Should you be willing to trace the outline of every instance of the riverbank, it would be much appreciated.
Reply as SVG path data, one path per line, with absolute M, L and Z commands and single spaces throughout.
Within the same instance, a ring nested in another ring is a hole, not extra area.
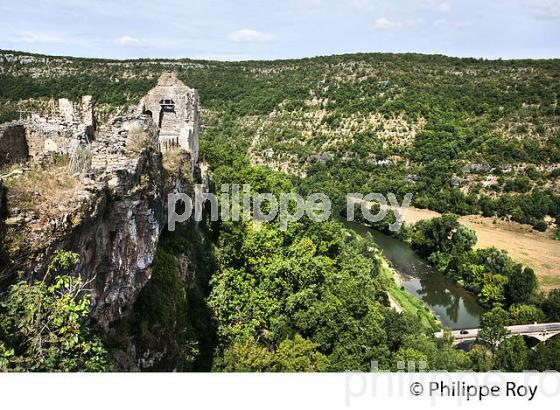
M 389 266 L 385 258 L 381 258 L 380 275 L 389 283 L 388 290 L 388 297 L 393 301 L 396 306 L 392 306 L 398 311 L 405 312 L 419 319 L 423 327 L 433 330 L 434 332 L 442 329 L 440 322 L 430 309 L 424 303 L 407 292 L 401 285 L 399 273 Z
M 427 263 L 413 250 L 409 244 L 398 239 L 354 222 L 343 221 L 344 225 L 356 234 L 371 236 L 380 252 L 381 276 L 385 278 L 390 299 L 402 309 L 416 317 L 420 317 L 424 327 L 430 329 L 442 327 L 453 329 L 475 328 L 479 326 L 481 315 L 486 311 L 478 302 L 477 296 L 452 281 Z
M 475 248 L 495 247 L 506 251 L 513 259 L 530 267 L 536 272 L 539 289 L 546 292 L 556 288 L 560 288 L 560 241 L 554 240 L 546 233 L 534 231 L 531 226 L 479 216 L 470 215 L 459 217 L 460 223 L 475 231 L 478 239 Z M 431 210 L 408 207 L 404 217 L 405 222 L 410 224 L 442 215 Z

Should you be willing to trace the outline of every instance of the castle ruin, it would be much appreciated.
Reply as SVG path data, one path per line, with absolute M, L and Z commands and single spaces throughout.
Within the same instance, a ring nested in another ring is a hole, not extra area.
M 49 258 L 57 248 L 79 252 L 80 262 L 77 270 L 87 282 L 91 280 L 92 314 L 102 327 L 106 327 L 126 314 L 151 276 L 151 269 L 160 236 L 166 224 L 167 193 L 176 189 L 194 192 L 193 182 L 200 180 L 207 184 L 207 164 L 204 159 L 199 160 L 199 103 L 197 91 L 188 87 L 173 74 L 163 74 L 154 88 L 124 115 L 113 115 L 98 125 L 92 98 L 87 96 L 76 102 L 64 99 L 49 102 L 49 107 L 42 115 L 31 113 L 27 118 L 0 125 L 0 166 L 13 163 L 25 163 L 0 176 L 0 233 L 19 265 L 0 267 L 0 279 L 22 271 L 28 272 L 27 278 L 43 278 Z M 30 166 L 25 162 L 51 164 L 52 154 L 68 157 L 68 167 L 62 162 L 51 170 Z M 26 188 L 26 175 L 44 179 L 36 182 L 43 187 L 48 178 L 55 178 L 51 189 Z M 7 188 L 5 181 L 23 190 L 27 195 L 17 195 L 17 191 Z M 164 169 L 164 157 L 178 158 L 170 167 Z M 56 185 L 58 176 L 69 186 Z M 179 155 L 169 155 L 176 149 Z M 191 178 L 186 178 L 189 169 Z
M 83 96 L 80 103 L 76 104 L 64 98 L 58 100 L 56 108 L 51 111 L 49 116 L 41 116 L 33 112 L 25 119 L 0 125 L 0 165 L 9 163 L 20 162 L 28 160 L 40 160 L 43 156 L 53 153 L 69 154 L 75 145 L 80 142 L 89 143 L 94 137 L 97 125 L 94 113 L 94 105 L 91 96 Z
M 190 152 L 193 159 L 197 162 L 199 155 L 199 99 L 197 90 L 190 88 L 180 81 L 174 73 L 163 73 L 159 79 L 157 85 L 139 102 L 138 113 L 150 116 L 159 128 L 159 140 L 160 150 L 164 152 L 175 147 L 180 147 Z
M 106 123 L 99 126 L 96 121 L 94 104 L 91 96 L 84 96 L 78 104 L 65 99 L 59 99 L 56 107 L 46 117 L 32 112 L 26 119 L 0 125 L 0 165 L 31 160 L 36 161 L 52 153 L 71 155 L 78 146 L 87 147 L 92 151 L 93 163 L 99 166 L 111 164 L 113 157 L 119 156 L 129 145 L 128 132 L 142 122 L 141 129 L 148 126 L 156 128 L 159 150 L 163 153 L 172 149 L 181 148 L 189 153 L 191 159 L 190 169 L 192 175 L 199 160 L 199 99 L 197 90 L 189 88 L 172 73 L 165 73 L 160 76 L 156 86 L 144 96 L 132 114 L 122 117 L 114 116 Z

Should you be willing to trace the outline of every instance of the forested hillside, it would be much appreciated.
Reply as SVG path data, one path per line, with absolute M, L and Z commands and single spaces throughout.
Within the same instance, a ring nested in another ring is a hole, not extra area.
M 560 112 L 557 107 L 560 88 L 560 60 L 493 61 L 410 54 L 361 54 L 281 61 L 232 63 L 184 60 L 142 60 L 120 61 L 50 57 L 5 51 L 0 54 L 0 122 L 16 118 L 20 109 L 48 109 L 48 98 L 66 97 L 75 99 L 84 94 L 93 94 L 103 113 L 118 106 L 123 112 L 148 90 L 162 71 L 176 71 L 185 82 L 200 91 L 206 128 L 224 119 L 235 125 L 236 133 L 230 138 L 249 152 L 252 162 L 265 164 L 293 175 L 304 176 L 308 191 L 321 191 L 339 199 L 348 192 L 414 192 L 414 205 L 442 212 L 508 217 L 543 231 L 560 212 Z

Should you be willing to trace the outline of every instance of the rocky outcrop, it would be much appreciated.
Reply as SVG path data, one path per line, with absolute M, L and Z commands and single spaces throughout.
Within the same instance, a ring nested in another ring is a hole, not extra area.
M 76 249 L 81 254 L 79 272 L 92 281 L 92 295 L 94 306 L 93 315 L 102 326 L 107 326 L 126 313 L 149 278 L 151 273 L 150 269 L 161 232 L 165 223 L 165 209 L 161 155 L 155 152 L 145 151 L 131 167 L 115 170 L 113 178 L 92 192 L 93 200 L 83 214 L 85 218 L 57 245 L 64 249 Z
M 105 327 L 124 314 L 150 276 L 150 268 L 161 231 L 165 223 L 165 184 L 161 153 L 152 148 L 157 142 L 157 131 L 147 119 L 133 119 L 120 122 L 107 137 L 121 150 L 108 155 L 103 138 L 92 145 L 93 157 L 92 169 L 87 174 L 80 176 L 77 188 L 69 194 L 56 218 L 38 211 L 20 211 L 7 220 L 11 232 L 24 233 L 26 238 L 21 249 L 13 248 L 17 260 L 23 260 L 25 271 L 29 272 L 31 277 L 42 278 L 51 255 L 58 249 L 71 250 L 79 253 L 81 262 L 77 270 L 84 280 L 90 282 L 94 307 L 93 314 L 100 324 Z M 134 122 L 145 138 L 154 142 L 137 153 L 128 151 L 126 143 L 130 122 Z
M 182 179 L 180 175 L 169 175 L 164 172 L 162 155 L 157 149 L 158 129 L 148 117 L 119 118 L 113 120 L 103 129 L 104 133 L 91 144 L 92 158 L 90 170 L 79 177 L 76 189 L 70 191 L 53 218 L 51 209 L 24 211 L 25 206 L 21 206 L 8 218 L 9 242 L 22 235 L 26 238 L 21 244 L 9 243 L 16 263 L 13 269 L 29 272 L 29 277 L 42 278 L 51 255 L 58 249 L 71 250 L 79 253 L 81 262 L 76 271 L 90 284 L 94 308 L 93 316 L 103 328 L 107 328 L 115 321 L 127 313 L 151 275 L 151 267 L 160 235 L 166 223 L 166 193 L 177 184 L 176 178 Z M 13 198 L 13 207 L 17 204 L 17 198 Z M 191 183 L 182 180 L 183 186 Z M 39 197 L 31 200 L 42 201 Z
M 8 211 L 3 238 L 10 257 L 6 266 L 0 265 L 0 282 L 12 282 L 24 271 L 26 279 L 43 279 L 51 256 L 58 250 L 69 250 L 79 254 L 80 262 L 75 271 L 88 285 L 92 299 L 92 317 L 107 338 L 115 334 L 116 326 L 130 317 L 136 300 L 152 276 L 154 259 L 167 218 L 167 193 L 174 189 L 192 194 L 194 178 L 207 177 L 207 163 L 201 174 L 193 150 L 180 147 L 161 153 L 161 132 L 167 130 L 147 113 L 136 113 L 125 116 L 112 117 L 107 123 L 97 126 L 94 115 L 87 114 L 94 106 L 89 98 L 84 98 L 80 107 L 63 99 L 59 101 L 60 116 L 56 119 L 32 118 L 23 123 L 24 141 L 28 144 L 31 163 L 9 176 L 11 186 L 18 189 L 8 192 Z M 146 350 L 130 336 L 127 350 L 119 361 L 121 369 L 140 369 L 157 366 L 157 362 L 176 357 L 180 345 L 177 341 Z M 173 97 L 178 101 L 198 104 L 196 93 L 185 86 L 175 89 Z M 68 155 L 69 165 L 47 160 L 52 151 Z M 189 264 L 181 263 L 181 279 L 188 275 Z M 194 125 L 196 112 L 188 114 Z M 188 90 L 188 95 L 181 94 L 180 90 Z M 120 331 L 119 335 L 126 335 L 126 331 Z M 27 186 L 30 180 L 36 185 Z M 53 189 L 38 189 L 47 186 Z

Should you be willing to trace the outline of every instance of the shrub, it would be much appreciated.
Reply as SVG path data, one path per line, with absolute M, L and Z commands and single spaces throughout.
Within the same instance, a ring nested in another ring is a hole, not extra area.
M 536 231 L 544 232 L 546 231 L 548 227 L 547 223 L 543 220 L 539 220 L 533 225 L 533 229 L 538 230 Z
M 110 369 L 106 351 L 100 340 L 87 326 L 90 309 L 90 299 L 86 292 L 86 284 L 80 278 L 61 274 L 70 270 L 78 262 L 77 255 L 69 252 L 57 252 L 53 258 L 47 272 L 47 276 L 56 274 L 55 282 L 49 285 L 45 280 L 31 283 L 21 282 L 11 287 L 6 298 L 0 305 L 0 335 L 4 341 L 0 340 L 0 369 L 22 371 L 106 371 Z

